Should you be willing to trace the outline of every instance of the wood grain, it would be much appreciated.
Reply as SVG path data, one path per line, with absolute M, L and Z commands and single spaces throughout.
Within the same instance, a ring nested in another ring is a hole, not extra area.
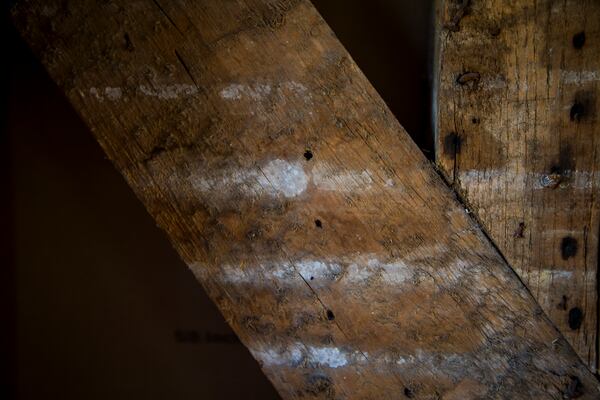
M 598 101 L 600 74 L 600 1 L 519 1 L 496 0 L 463 2 L 442 1 L 438 16 L 439 59 L 437 133 L 437 163 L 481 222 L 491 238 L 536 298 L 543 309 L 593 371 L 597 366 L 598 287 L 599 178 Z
M 404 131 L 310 3 L 303 0 L 159 1 L 39 1 L 20 2 L 13 15 L 17 26 L 147 208 L 284 398 L 373 399 L 464 399 L 599 398 L 598 382 L 580 360 Z

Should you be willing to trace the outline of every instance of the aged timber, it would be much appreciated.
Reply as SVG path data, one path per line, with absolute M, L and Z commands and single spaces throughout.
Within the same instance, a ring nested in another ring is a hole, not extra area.
M 253 0 L 225 1 L 39 1 L 21 1 L 13 14 L 17 26 L 142 201 L 175 246 L 284 398 L 373 399 L 466 399 L 473 398 L 518 399 L 599 398 L 598 382 L 555 328 L 416 147 L 309 2 Z
M 598 254 L 600 167 L 598 129 L 600 66 L 600 1 L 503 0 L 458 2 L 448 0 L 441 2 L 438 17 L 439 57 L 437 135 L 437 162 L 481 222 L 489 235 L 535 297 L 546 313 L 593 371 L 597 369 L 598 290 L 597 286 Z

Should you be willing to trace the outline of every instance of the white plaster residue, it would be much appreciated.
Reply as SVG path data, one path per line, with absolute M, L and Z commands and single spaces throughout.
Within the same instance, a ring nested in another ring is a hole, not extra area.
M 120 99 L 122 96 L 122 89 L 118 87 L 106 87 L 104 91 L 107 98 L 114 101 Z
M 348 352 L 333 346 L 323 346 L 305 345 L 299 342 L 290 344 L 286 347 L 277 349 L 271 348 L 264 348 L 265 346 L 261 346 L 257 349 L 251 349 L 254 356 L 267 366 L 282 366 L 295 367 L 301 363 L 315 364 L 323 368 L 341 368 L 360 358 L 360 352 Z
M 244 86 L 237 84 L 232 84 L 222 89 L 220 93 L 222 98 L 229 100 L 237 100 L 241 99 L 244 88 Z
M 512 169 L 501 170 L 499 169 L 493 169 L 489 170 L 471 170 L 459 171 L 458 178 L 463 187 L 468 189 L 477 187 L 479 185 L 489 186 L 504 190 L 507 186 L 513 190 L 523 189 L 529 186 L 537 190 L 549 190 L 549 188 L 544 184 L 547 174 L 536 172 L 516 172 Z M 568 170 L 563 172 L 563 175 L 557 189 L 567 188 L 582 189 L 588 189 L 600 186 L 600 174 L 596 171 L 576 171 Z
M 369 260 L 368 265 L 371 266 L 378 265 L 383 269 L 382 276 L 385 281 L 395 285 L 402 284 L 409 281 L 413 278 L 414 274 L 414 269 L 410 267 L 401 261 L 397 261 L 392 263 L 380 264 L 377 260 L 371 259 L 373 260 Z
M 232 170 L 226 170 L 207 176 L 194 174 L 190 176 L 191 183 L 196 190 L 204 194 L 210 194 L 211 198 L 218 199 L 233 197 L 238 194 L 248 196 L 261 195 L 293 197 L 300 195 L 306 190 L 308 183 L 308 178 L 300 162 L 291 162 L 278 159 L 270 161 L 261 168 L 250 168 L 243 170 L 236 169 Z
M 396 291 L 409 291 L 426 282 L 440 288 L 447 288 L 464 282 L 467 276 L 471 278 L 481 273 L 483 266 L 457 258 L 447 264 L 432 266 L 432 261 L 415 254 L 410 254 L 403 258 L 398 258 L 387 261 L 380 261 L 374 253 L 350 257 L 342 257 L 330 260 L 310 258 L 288 261 L 265 260 L 251 263 L 225 264 L 219 266 L 217 275 L 213 272 L 212 277 L 227 285 L 246 285 L 258 288 L 272 286 L 274 282 L 279 287 L 297 288 L 306 289 L 306 283 L 314 288 L 324 288 L 336 285 L 339 291 L 349 287 L 356 288 L 360 285 L 370 282 L 370 287 Z M 210 269 L 201 263 L 193 263 L 190 267 L 196 273 Z M 566 274 L 556 273 L 557 278 L 567 278 Z
M 528 280 L 536 282 L 539 281 L 545 282 L 554 280 L 561 279 L 567 280 L 573 278 L 573 271 L 554 269 L 542 269 L 538 270 L 523 271 L 526 276 L 527 276 Z
M 358 283 L 363 283 L 365 282 L 374 275 L 373 269 L 369 266 L 362 263 L 351 263 L 347 268 L 343 280 L 353 284 Z
M 307 281 L 316 279 L 320 281 L 324 279 L 329 279 L 338 275 L 342 272 L 342 268 L 339 264 L 335 263 L 328 263 L 320 261 L 308 260 L 303 260 L 296 263 L 295 264 L 297 270 L 300 275 Z
M 307 92 L 307 87 L 302 84 L 298 82 L 294 81 L 287 81 L 289 82 L 285 82 L 282 86 L 289 90 L 302 94 Z
M 255 100 L 261 100 L 267 97 L 271 93 L 272 89 L 270 85 L 266 84 L 257 84 L 252 85 L 232 84 L 227 86 L 221 90 L 220 94 L 223 99 L 230 100 L 240 100 L 245 97 Z
M 337 368 L 342 367 L 348 364 L 348 359 L 345 353 L 341 351 L 336 347 L 321 347 L 309 346 L 308 350 L 309 360 L 322 366 L 326 366 L 330 368 Z
M 92 86 L 89 90 L 89 94 L 97 99 L 97 100 L 102 101 L 105 99 L 108 99 L 114 101 L 119 100 L 122 96 L 122 89 L 118 87 L 105 87 L 104 89 L 100 89 Z
M 151 86 L 141 85 L 139 88 L 142 93 L 147 96 L 154 97 L 165 100 L 176 99 L 182 97 L 194 95 L 198 93 L 198 89 L 195 85 L 191 84 L 168 84 L 164 85 L 155 85 Z
M 354 171 L 346 171 L 339 173 L 330 170 L 328 165 L 318 164 L 312 169 L 312 177 L 314 185 L 322 190 L 348 192 L 360 190 L 366 190 L 370 189 L 373 182 L 370 170 Z
M 261 101 L 272 95 L 276 94 L 280 101 L 284 101 L 291 97 L 300 98 L 307 104 L 313 99 L 306 86 L 301 83 L 294 81 L 287 81 L 279 83 L 261 83 L 247 84 L 233 83 L 226 86 L 220 91 L 221 98 L 231 101 L 238 100 L 248 99 L 256 101 Z
M 264 186 L 270 186 L 276 193 L 280 193 L 287 197 L 294 197 L 305 191 L 307 187 L 308 180 L 301 164 L 297 162 L 292 163 L 284 160 L 277 159 L 271 161 L 262 169 L 263 175 L 258 177 L 260 184 Z
M 560 78 L 566 84 L 572 84 L 581 85 L 586 83 L 600 80 L 600 73 L 597 71 L 566 71 L 562 70 Z
M 295 342 L 283 347 L 277 345 L 273 348 L 269 348 L 264 344 L 249 346 L 253 355 L 267 367 L 285 367 L 296 368 L 302 364 L 334 369 L 367 363 L 371 366 L 387 372 L 392 367 L 407 374 L 428 374 L 432 376 L 444 375 L 457 376 L 462 376 L 470 364 L 468 358 L 464 355 L 455 353 L 427 352 L 416 348 L 413 354 L 395 354 L 385 351 L 375 354 L 361 351 L 357 349 L 346 349 L 334 346 L 322 346 L 306 344 Z M 476 369 L 476 364 L 471 365 Z
M 484 90 L 494 90 L 503 89 L 507 87 L 507 82 L 505 77 L 500 75 L 494 76 L 484 76 L 482 79 L 482 85 L 481 85 Z
M 226 264 L 220 267 L 220 273 L 217 278 L 223 283 L 233 285 L 249 285 L 257 287 L 268 285 L 275 281 L 279 286 L 297 287 L 303 287 L 306 282 L 313 286 L 326 286 L 336 282 L 341 285 L 350 284 L 362 284 L 371 279 L 377 279 L 382 287 L 404 289 L 411 286 L 417 273 L 416 269 L 403 260 L 393 260 L 389 262 L 382 262 L 373 256 L 359 256 L 351 259 L 327 260 L 303 259 L 290 263 L 286 261 L 276 262 L 267 261 L 250 265 L 241 264 L 237 265 Z

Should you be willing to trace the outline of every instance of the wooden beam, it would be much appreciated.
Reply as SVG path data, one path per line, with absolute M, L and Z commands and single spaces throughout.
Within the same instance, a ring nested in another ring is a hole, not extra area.
M 598 131 L 600 64 L 600 1 L 517 1 L 495 0 L 466 2 L 442 1 L 438 16 L 439 59 L 437 127 L 437 162 L 483 225 L 488 234 L 536 298 L 546 313 L 592 370 L 596 371 L 597 355 L 598 293 L 597 289 L 600 167 Z
M 351 399 L 450 398 L 598 398 L 600 391 L 596 380 L 575 354 L 395 119 L 311 4 L 304 0 L 170 1 L 39 1 L 20 2 L 14 16 L 17 26 L 142 201 L 284 398 L 346 398 Z

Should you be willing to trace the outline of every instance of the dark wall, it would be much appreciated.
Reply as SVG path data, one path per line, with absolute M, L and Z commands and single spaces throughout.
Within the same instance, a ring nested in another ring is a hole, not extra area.
M 0 309 L 9 329 L 0 329 L 2 377 L 3 398 L 36 399 L 274 399 L 278 397 L 246 349 L 236 339 L 231 330 L 118 173 L 106 159 L 94 139 L 7 23 L 2 28 L 8 56 L 2 66 L 2 95 L 7 104 L 2 107 L 1 169 L 4 186 L 1 220 L 4 265 L 0 272 Z M 406 129 L 423 149 L 430 150 L 428 68 L 430 6 L 428 1 L 371 0 L 367 1 L 319 0 L 314 2 Z
M 16 388 L 20 399 L 275 399 L 277 395 L 247 350 L 239 342 L 195 279 L 113 166 L 68 103 L 20 42 L 14 41 L 12 49 L 5 138 L 9 139 L 12 210 L 16 319 L 15 344 L 16 364 Z
M 313 3 L 344 45 L 356 62 L 385 101 L 398 120 L 428 157 L 433 159 L 433 136 L 430 125 L 430 109 L 431 99 L 430 80 L 433 49 L 432 35 L 433 9 L 433 0 L 313 0 Z

